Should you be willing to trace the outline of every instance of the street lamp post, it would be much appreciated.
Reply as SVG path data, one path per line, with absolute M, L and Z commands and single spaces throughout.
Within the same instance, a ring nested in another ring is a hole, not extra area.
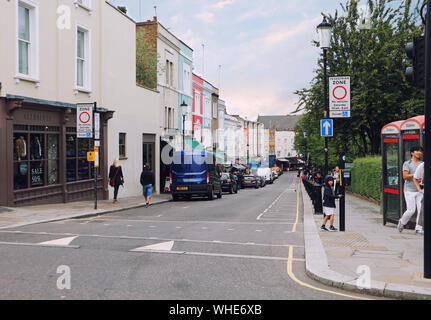
M 324 101 L 325 119 L 329 118 L 328 92 L 327 75 L 327 50 L 330 46 L 332 29 L 332 25 L 327 21 L 325 15 L 322 22 L 317 27 L 318 32 L 319 34 L 320 46 L 323 50 L 324 74 Z M 328 175 L 328 137 L 325 137 L 325 144 L 324 148 L 325 156 L 325 163 L 324 176 Z
M 183 103 L 181 105 L 182 117 L 183 121 L 182 125 L 183 133 L 183 146 L 182 150 L 185 151 L 185 122 L 188 106 L 183 100 Z

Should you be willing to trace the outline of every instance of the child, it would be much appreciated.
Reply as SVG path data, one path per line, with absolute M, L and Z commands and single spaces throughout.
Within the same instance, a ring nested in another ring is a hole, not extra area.
M 331 231 L 333 232 L 338 230 L 333 226 L 335 210 L 336 206 L 335 203 L 335 199 L 342 198 L 342 194 L 336 195 L 333 189 L 334 182 L 334 178 L 329 175 L 325 177 L 325 182 L 323 202 L 323 206 L 324 220 L 322 225 L 320 229 L 325 231 Z M 326 227 L 326 223 L 330 218 L 330 226 L 329 230 Z

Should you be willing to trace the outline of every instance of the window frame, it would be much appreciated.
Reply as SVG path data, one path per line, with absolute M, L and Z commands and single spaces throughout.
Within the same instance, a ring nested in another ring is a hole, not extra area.
M 15 79 L 20 80 L 24 80 L 39 83 L 40 81 L 39 52 L 39 6 L 34 2 L 30 0 L 16 0 L 16 61 L 16 74 Z M 19 38 L 19 7 L 23 7 L 29 10 L 29 36 L 28 45 L 29 43 L 28 52 L 28 74 L 20 73 L 19 54 L 19 45 L 20 41 L 24 41 Z
M 85 26 L 80 24 L 76 24 L 75 37 L 75 91 L 87 93 L 92 93 L 92 61 L 91 38 L 91 30 Z M 78 32 L 84 32 L 84 47 L 83 82 L 82 86 L 78 85 Z
M 127 157 L 127 133 L 123 132 L 119 132 L 119 141 L 118 139 L 119 145 L 119 150 L 118 148 L 119 154 L 119 158 L 122 159 L 126 159 Z M 122 135 L 124 135 L 124 144 L 120 144 Z M 124 154 L 122 154 L 122 147 L 124 147 Z

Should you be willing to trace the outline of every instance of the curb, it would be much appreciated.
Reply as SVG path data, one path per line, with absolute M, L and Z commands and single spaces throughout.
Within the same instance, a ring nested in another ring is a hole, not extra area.
M 305 191 L 300 180 L 301 188 L 300 187 L 303 204 L 305 253 L 306 267 L 306 274 L 311 278 L 323 284 L 345 290 L 357 293 L 390 298 L 410 300 L 431 300 L 431 289 L 427 288 L 412 286 L 376 281 L 371 281 L 370 287 L 366 288 L 360 288 L 357 284 L 358 277 L 347 276 L 331 270 L 329 266 L 327 256 L 318 232 L 314 219 L 313 212 L 310 201 L 304 198 Z
M 7 226 L 3 227 L 0 227 L 0 230 L 8 229 L 37 224 L 66 220 L 71 219 L 79 219 L 91 217 L 99 216 L 115 212 L 119 212 L 143 207 L 146 205 L 144 204 L 138 204 L 120 208 L 108 209 L 100 209 L 96 211 L 83 213 L 79 214 L 74 214 L 66 216 L 49 219 L 36 220 L 31 222 L 21 223 Z M 151 206 L 166 203 L 173 200 L 162 200 L 151 204 Z

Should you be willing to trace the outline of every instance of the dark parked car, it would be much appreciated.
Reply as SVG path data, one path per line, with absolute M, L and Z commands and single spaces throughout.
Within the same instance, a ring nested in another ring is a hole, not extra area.
M 266 182 L 265 178 L 260 176 L 256 176 L 260 184 L 259 186 L 261 187 L 265 187 L 266 186 Z
M 230 194 L 234 193 L 238 193 L 238 184 L 237 179 L 239 179 L 232 174 L 226 173 L 222 173 L 221 179 L 222 185 L 222 191 L 225 191 L 230 193 Z
M 188 199 L 195 195 L 208 197 L 211 201 L 216 193 L 218 198 L 222 198 L 221 175 L 221 167 L 212 163 L 209 158 L 213 156 L 205 151 L 198 151 L 188 152 L 181 151 L 177 152 L 174 152 L 174 162 L 171 166 L 171 184 L 170 189 L 174 201 L 178 201 L 180 197 Z
M 243 186 L 246 187 L 250 187 L 259 188 L 259 186 L 257 178 L 253 175 L 244 175 L 244 179 Z

